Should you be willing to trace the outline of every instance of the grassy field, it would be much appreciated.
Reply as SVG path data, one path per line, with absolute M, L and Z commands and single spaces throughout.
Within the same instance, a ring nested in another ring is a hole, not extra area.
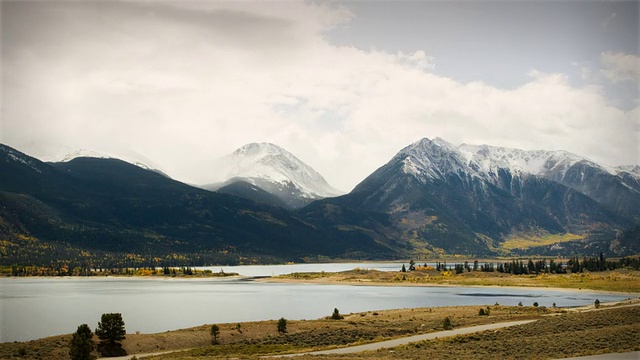
M 501 248 L 508 251 L 515 249 L 526 249 L 531 247 L 547 245 L 578 240 L 583 239 L 583 236 L 569 233 L 563 234 L 543 234 L 538 236 L 530 235 L 512 236 L 502 243 Z
M 640 351 L 640 307 L 624 308 L 578 313 L 570 313 L 557 316 L 542 318 L 534 323 L 510 328 L 448 338 L 419 342 L 387 350 L 340 356 L 304 356 L 300 359 L 390 359 L 479 359 L 554 359 L 577 356 L 635 351 Z
M 183 352 L 156 356 L 155 359 L 205 359 L 256 358 L 263 355 L 293 353 L 355 345 L 406 336 L 443 330 L 443 319 L 448 316 L 455 328 L 514 320 L 539 319 L 535 324 L 491 332 L 419 343 L 397 348 L 394 353 L 383 351 L 352 355 L 340 358 L 375 358 L 388 359 L 446 358 L 451 354 L 458 354 L 449 358 L 482 358 L 472 354 L 489 354 L 496 355 L 507 354 L 515 348 L 522 352 L 520 358 L 532 358 L 525 355 L 540 354 L 540 359 L 575 354 L 640 350 L 640 306 L 580 313 L 569 310 L 527 306 L 490 306 L 490 316 L 479 316 L 480 306 L 454 307 L 404 309 L 345 314 L 343 320 L 331 320 L 329 315 L 325 318 L 314 320 L 288 321 L 287 333 L 278 333 L 275 321 L 220 324 L 219 345 L 211 345 L 210 325 L 156 334 L 128 334 L 122 345 L 130 355 L 171 350 L 189 349 Z M 63 335 L 28 342 L 0 343 L 0 359 L 68 359 L 68 346 L 70 335 Z M 549 343 L 558 344 L 550 348 Z
M 496 272 L 466 271 L 460 274 L 432 270 L 400 272 L 390 272 L 361 269 L 356 269 L 348 271 L 333 273 L 295 273 L 267 279 L 266 281 L 297 281 L 323 283 L 342 283 L 376 285 L 448 285 L 471 286 L 507 286 L 585 289 L 603 291 L 634 293 L 640 293 L 640 271 L 622 270 L 590 273 L 568 274 L 514 275 Z

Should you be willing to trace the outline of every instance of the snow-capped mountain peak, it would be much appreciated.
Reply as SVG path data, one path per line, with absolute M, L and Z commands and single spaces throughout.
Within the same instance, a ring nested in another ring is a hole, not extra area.
M 434 179 L 443 178 L 444 174 L 449 173 L 459 173 L 463 171 L 469 173 L 474 173 L 473 169 L 469 168 L 463 155 L 458 151 L 454 145 L 440 138 L 436 138 L 432 140 L 424 138 L 406 147 L 399 152 L 396 157 L 402 159 L 403 164 L 403 172 L 406 174 L 411 174 L 415 176 L 423 182 L 427 179 Z
M 525 150 L 485 145 L 473 145 L 463 144 L 457 147 L 441 139 L 423 139 L 406 147 L 395 156 L 391 163 L 399 164 L 402 173 L 414 177 L 423 184 L 431 182 L 447 182 L 456 177 L 464 183 L 473 183 L 489 185 L 518 194 L 524 181 L 530 179 L 541 179 L 554 182 L 579 192 L 611 208 L 619 209 L 623 213 L 631 217 L 640 217 L 637 204 L 640 204 L 640 165 L 611 167 L 601 165 L 584 157 L 562 150 L 553 151 L 543 150 Z
M 465 157 L 469 163 L 475 162 L 478 166 L 479 171 L 485 174 L 495 174 L 498 169 L 505 169 L 514 174 L 529 174 L 553 178 L 562 178 L 571 167 L 580 162 L 588 163 L 590 166 L 614 174 L 611 170 L 588 159 L 563 150 L 550 151 L 544 150 L 525 150 L 510 148 L 485 145 L 474 145 L 462 144 L 457 148 Z
M 206 186 L 204 188 L 215 189 L 220 188 L 231 182 L 241 180 L 256 186 L 280 198 L 294 208 L 299 207 L 315 199 L 338 196 L 342 193 L 329 185 L 323 177 L 312 168 L 300 160 L 288 151 L 276 145 L 269 143 L 250 143 L 239 148 L 219 161 L 219 170 L 222 175 L 220 183 Z
M 462 144 L 458 148 L 468 162 L 477 164 L 477 169 L 483 173 L 494 173 L 499 168 L 506 168 L 510 169 L 515 173 L 523 173 L 521 172 L 535 173 L 544 163 L 545 159 L 545 155 L 537 152 L 529 154 L 521 150 L 496 147 L 485 145 L 473 145 Z
M 251 143 L 241 147 L 228 156 L 229 167 L 227 171 L 226 178 L 239 177 L 253 177 L 264 178 L 278 182 L 286 181 L 295 178 L 309 179 L 314 177 L 317 173 L 303 163 L 290 153 L 282 148 L 270 143 Z
M 528 175 L 540 176 L 557 181 L 561 181 L 569 171 L 577 166 L 586 166 L 598 172 L 607 173 L 614 176 L 624 174 L 640 179 L 640 166 L 636 165 L 620 166 L 614 167 L 601 165 L 587 158 L 562 150 L 551 151 L 547 150 L 526 150 L 486 145 L 477 145 L 463 144 L 456 146 L 440 138 L 433 139 L 423 138 L 401 150 L 395 157 L 403 163 L 402 171 L 406 174 L 411 174 L 423 180 L 427 178 L 436 179 L 443 179 L 445 174 L 454 173 L 459 174 L 463 172 L 467 175 L 489 179 L 495 179 L 499 171 L 503 170 L 517 176 Z

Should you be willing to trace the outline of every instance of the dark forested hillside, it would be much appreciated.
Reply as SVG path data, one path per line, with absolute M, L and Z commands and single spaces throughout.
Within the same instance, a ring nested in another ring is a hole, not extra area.
M 3 146 L 0 161 L 0 171 L 3 175 L 0 181 L 1 235 L 9 239 L 28 238 L 66 248 L 74 248 L 90 254 L 99 252 L 132 254 L 163 259 L 177 255 L 189 258 L 232 261 L 267 258 L 273 261 L 298 260 L 304 257 L 328 256 L 338 257 L 360 252 L 368 257 L 388 255 L 390 251 L 367 236 L 353 237 L 336 237 L 311 224 L 293 216 L 286 210 L 257 203 L 233 196 L 206 191 L 173 180 L 161 175 L 115 159 L 79 158 L 63 163 L 47 164 Z M 14 255 L 7 253 L 4 262 L 12 261 Z

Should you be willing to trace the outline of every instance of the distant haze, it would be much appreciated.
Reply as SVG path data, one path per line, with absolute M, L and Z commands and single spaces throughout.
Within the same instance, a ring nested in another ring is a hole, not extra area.
M 425 137 L 440 137 L 452 143 L 485 144 L 523 149 L 566 150 L 608 165 L 639 164 L 640 114 L 639 2 L 558 1 L 477 2 L 251 1 L 0 1 L 0 35 L 2 70 L 0 142 L 42 159 L 54 159 L 82 148 L 106 153 L 138 153 L 175 179 L 197 184 L 209 183 L 215 160 L 250 142 L 269 142 L 281 146 L 318 171 L 333 186 L 347 192 L 406 145 Z

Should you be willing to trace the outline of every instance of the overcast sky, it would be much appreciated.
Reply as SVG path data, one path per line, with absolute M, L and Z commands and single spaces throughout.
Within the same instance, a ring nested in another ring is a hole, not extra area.
M 640 114 L 639 2 L 592 1 L 410 2 L 387 1 L 365 2 L 140 1 L 1 1 L 2 103 L 0 125 L 0 142 L 44 160 L 81 148 L 110 152 L 127 151 L 141 154 L 177 180 L 198 184 L 209 183 L 217 176 L 212 161 L 249 142 L 271 142 L 285 148 L 321 173 L 333 187 L 348 191 L 405 146 L 424 137 L 441 137 L 452 143 L 486 144 L 526 149 L 567 150 L 608 165 L 639 164 Z

